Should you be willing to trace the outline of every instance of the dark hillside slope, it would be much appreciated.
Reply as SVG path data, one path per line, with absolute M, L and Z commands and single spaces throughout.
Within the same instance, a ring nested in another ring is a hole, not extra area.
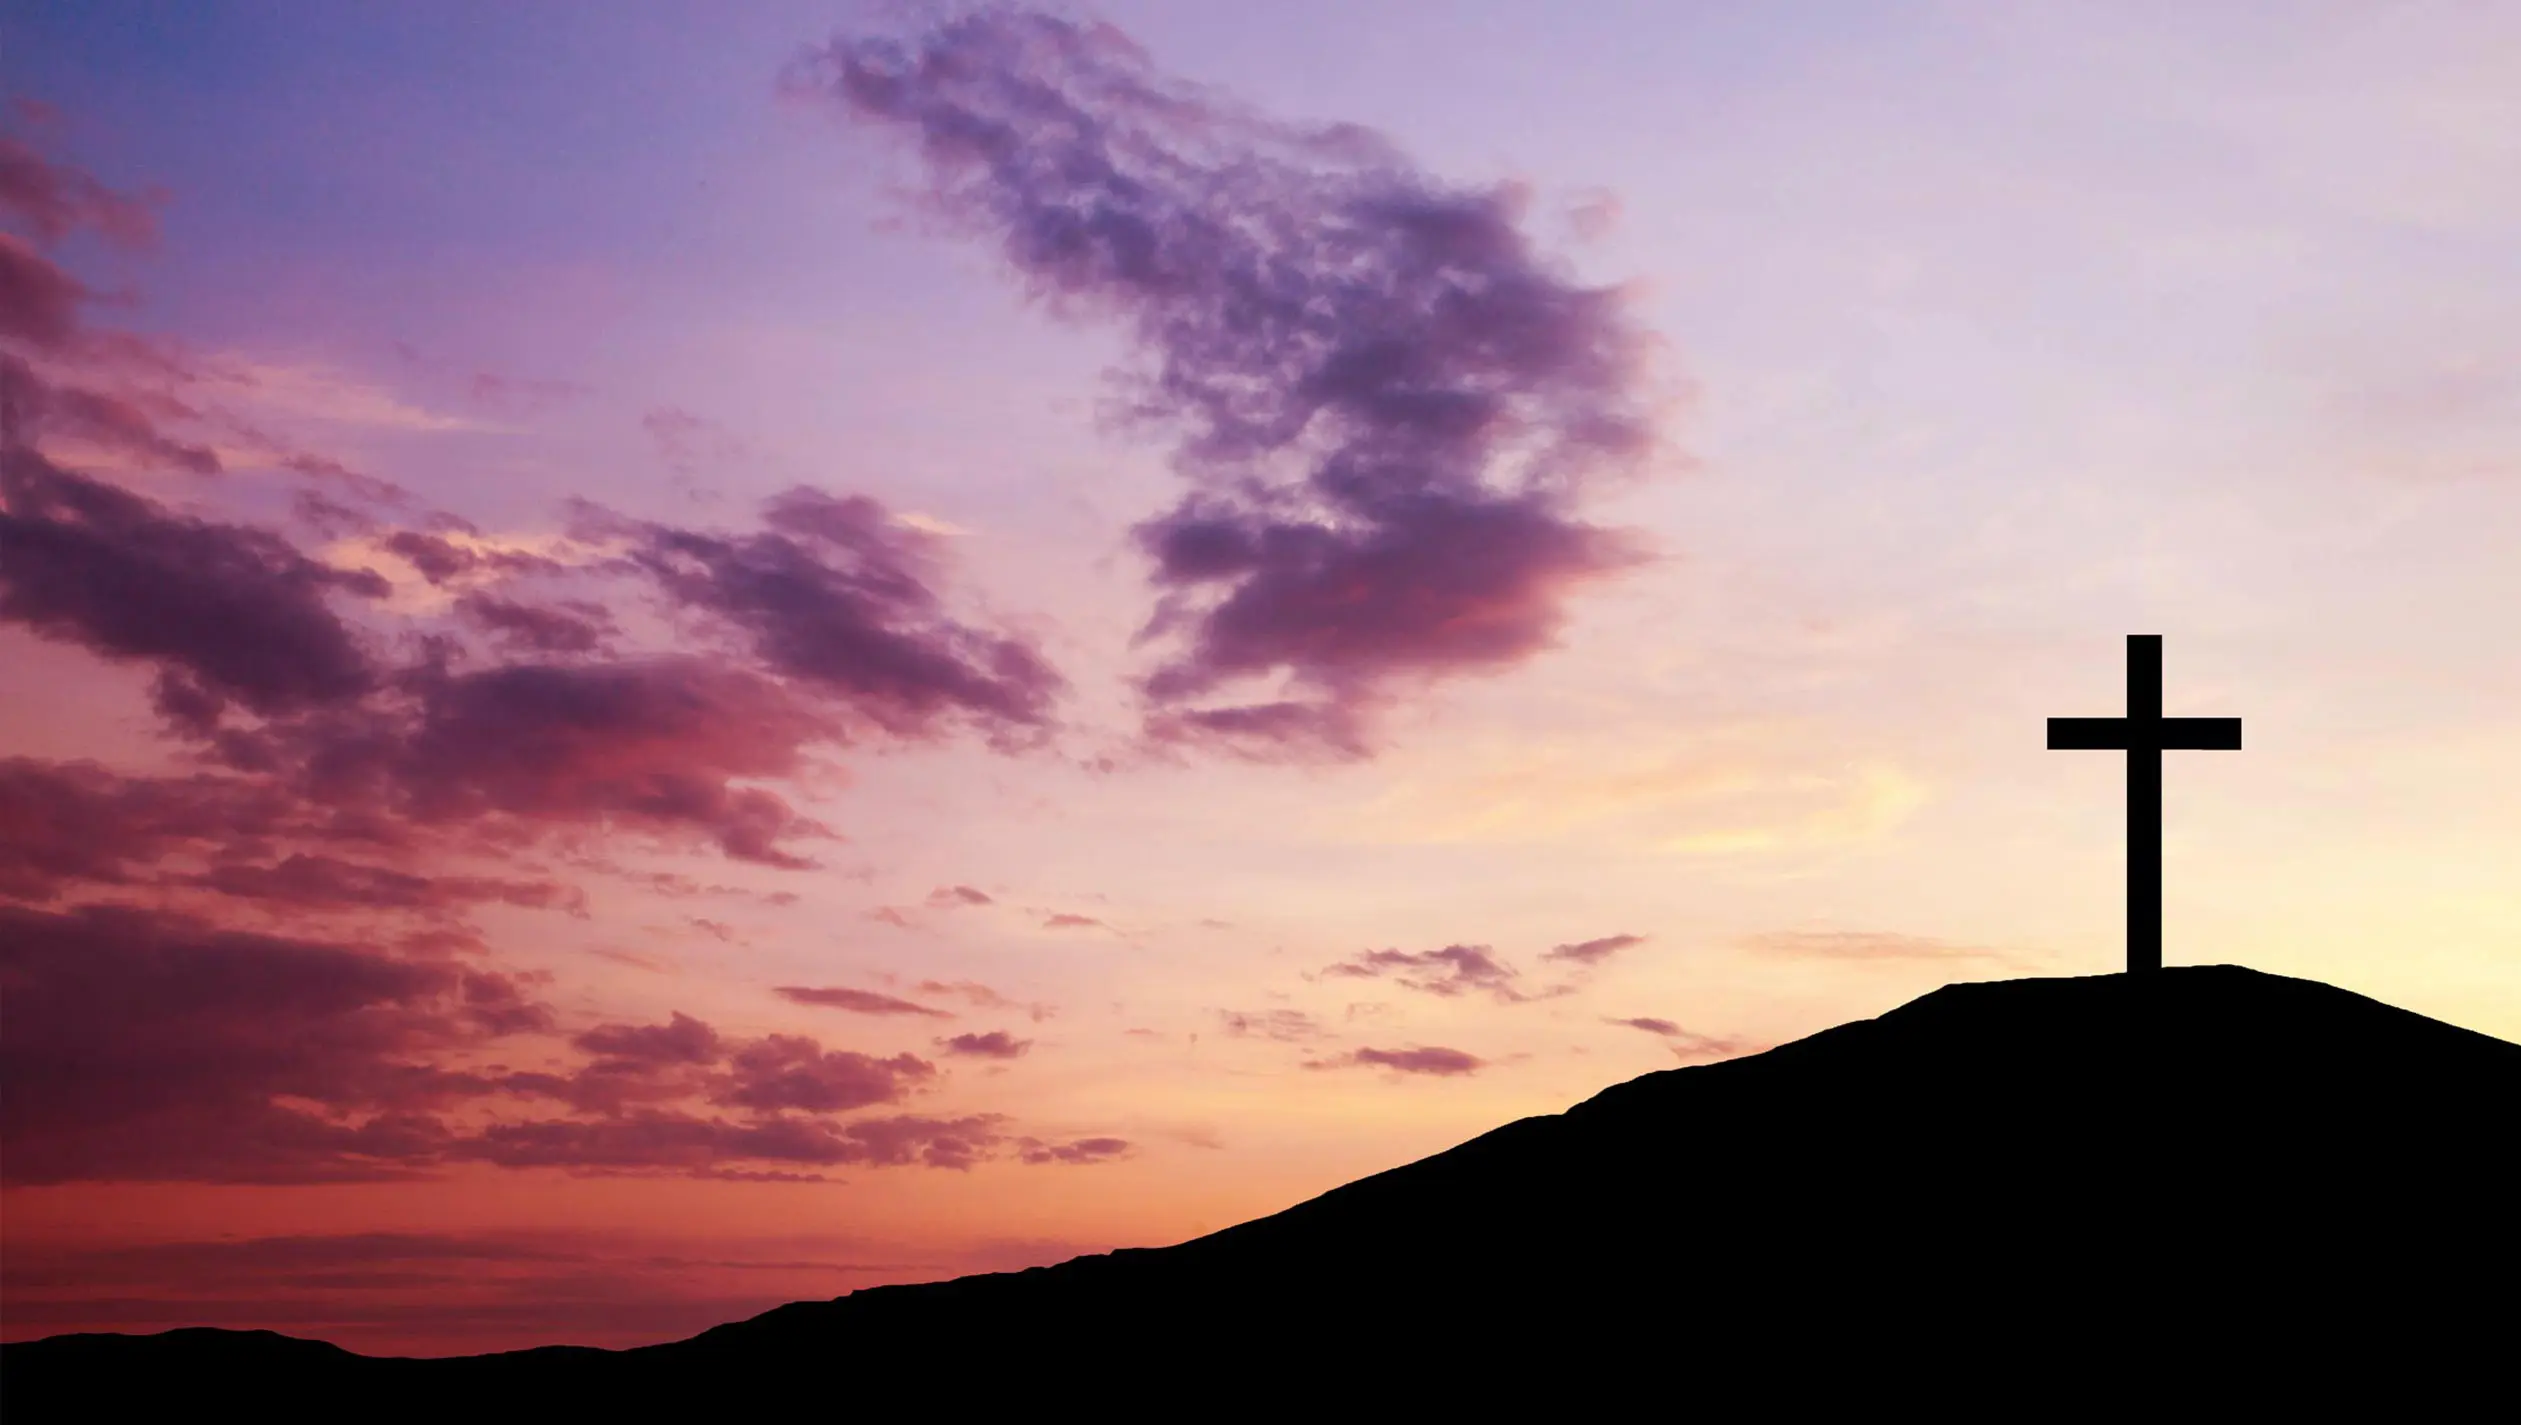
M 2521 1048 L 2319 984 L 2219 966 L 2153 974 L 1952 985 L 1891 1012 L 1737 1061 L 1652 1074 L 1273 1215 L 1177 1246 L 788 1306 L 683 1342 L 629 1352 L 537 1352 L 429 1363 L 342 1357 L 306 1371 L 275 1363 L 266 1378 L 391 1399 L 721 1401 L 746 1392 L 836 1391 L 847 1400 L 1049 1400 L 1086 1380 L 1215 1391 L 1221 1413 L 1302 1407 L 1369 1388 L 1458 1399 L 1621 1394 L 1631 1378 L 1764 1399 L 1872 1388 L 1986 1361 L 2004 1377 L 2072 1378 L 2099 1392 L 2154 1378 L 2240 1383 L 2257 1371 L 2400 1370 L 2431 1386 L 2482 1370 L 2519 1340 Z M 81 1337 L 7 1349 L 9 1403 L 55 1396 L 81 1365 L 112 1372 L 178 1349 L 171 1338 Z M 205 1332 L 185 1339 L 185 1376 L 216 1375 L 214 1341 L 243 1340 Z

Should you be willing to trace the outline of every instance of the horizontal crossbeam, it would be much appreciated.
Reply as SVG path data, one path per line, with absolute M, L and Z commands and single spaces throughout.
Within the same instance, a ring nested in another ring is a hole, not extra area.
M 2133 750 L 2156 748 L 2167 750 L 2240 750 L 2242 746 L 2242 721 L 2237 718 L 2172 718 L 2144 720 L 2137 725 L 2152 730 Z M 2048 720 L 2048 749 L 2053 750 L 2131 750 L 2128 718 L 2053 717 Z

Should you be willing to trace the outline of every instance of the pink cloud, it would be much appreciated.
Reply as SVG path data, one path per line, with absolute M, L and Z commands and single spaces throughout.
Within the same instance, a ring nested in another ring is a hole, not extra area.
M 865 990 L 837 987 L 780 986 L 773 990 L 776 995 L 791 1002 L 819 1007 L 836 1008 L 869 1015 L 911 1015 L 951 1019 L 950 1013 L 898 997 Z
M 1114 1137 L 1092 1137 L 1065 1143 L 1052 1143 L 1030 1138 L 1020 1140 L 1020 1159 L 1027 1164 L 1088 1164 L 1112 1161 L 1128 1154 L 1133 1146 L 1126 1140 Z

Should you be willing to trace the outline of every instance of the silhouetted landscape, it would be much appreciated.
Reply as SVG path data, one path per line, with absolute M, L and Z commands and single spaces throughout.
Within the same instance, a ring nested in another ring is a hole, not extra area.
M 4 1351 L 11 1419 L 105 1418 L 140 1405 L 232 1398 L 277 1413 L 736 1402 L 765 1392 L 837 1406 L 926 1400 L 946 1414 L 983 1402 L 1234 1414 L 1378 1394 L 1473 1401 L 1533 1391 L 1645 1401 L 1749 1390 L 1781 1400 L 2037 1372 L 2039 1389 L 2089 1395 L 2192 1376 L 2251 1390 L 2315 1391 L 2364 1371 L 2407 1369 L 2410 1392 L 2483 1373 L 2510 1345 L 2521 1244 L 2512 1195 L 2521 1048 L 2314 982 L 2213 965 L 2143 974 L 1954 984 L 1893 1011 L 1738 1060 L 1649 1074 L 1275 1214 L 1179 1245 L 790 1305 L 683 1341 L 623 1352 L 560 1348 L 441 1360 L 375 1359 L 263 1331 L 61 1336 Z

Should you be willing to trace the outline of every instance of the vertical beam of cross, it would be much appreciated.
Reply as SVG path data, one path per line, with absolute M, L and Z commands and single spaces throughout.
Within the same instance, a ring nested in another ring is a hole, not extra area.
M 2124 718 L 2050 718 L 2047 745 L 2052 750 L 2124 750 L 2127 754 L 2127 838 L 2126 905 L 2127 969 L 2130 974 L 2158 970 L 2162 963 L 2162 753 L 2166 750 L 2239 750 L 2242 744 L 2240 718 L 2163 718 L 2162 636 L 2129 634 L 2127 642 L 2127 700 Z

